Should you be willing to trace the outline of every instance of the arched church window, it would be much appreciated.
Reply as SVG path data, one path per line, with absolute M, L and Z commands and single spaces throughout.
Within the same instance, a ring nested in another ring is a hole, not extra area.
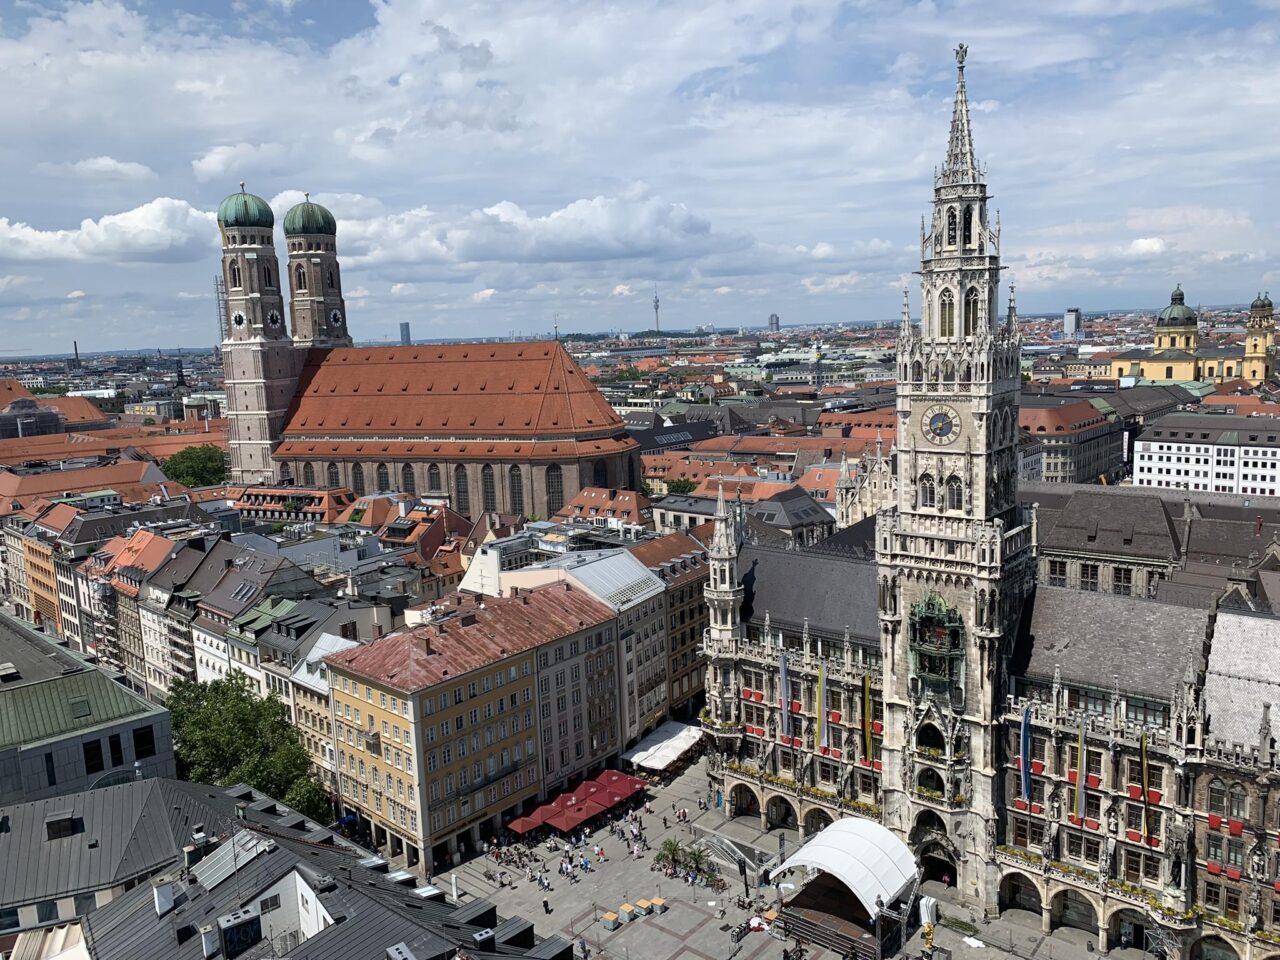
M 292 482 L 292 470 L 290 464 L 286 463 L 282 463 L 280 469 L 280 476 L 282 481 L 287 482 Z
M 509 469 L 508 483 L 510 500 L 510 509 L 512 513 L 523 514 L 525 509 L 524 505 L 523 476 L 519 466 L 512 464 Z
M 493 467 L 489 464 L 485 464 L 482 468 L 481 472 L 482 502 L 484 511 L 496 511 L 497 503 L 495 477 Z
M 428 487 L 429 491 L 438 491 L 442 490 L 441 473 L 439 466 L 435 464 L 430 464 L 427 471 Z
M 1228 817 L 1242 820 L 1247 818 L 1247 795 L 1244 787 L 1238 783 L 1233 783 L 1229 791 L 1228 798 Z
M 955 246 L 957 238 L 957 220 L 955 208 L 948 209 L 947 220 L 947 246 Z
M 960 377 L 961 382 L 966 384 L 972 382 L 972 369 L 969 363 L 964 363 L 961 368 Z
M 552 515 L 560 511 L 564 506 L 562 468 L 557 464 L 551 464 L 546 471 L 546 483 L 548 515 Z
M 967 206 L 964 211 L 963 220 L 963 242 L 966 247 L 972 245 L 973 227 L 973 207 Z
M 379 463 L 376 469 L 376 483 L 378 492 L 390 491 L 389 469 L 385 463 Z
M 307 290 L 306 272 L 302 264 L 298 264 L 295 271 L 295 285 L 297 290 Z
M 944 289 L 939 297 L 939 335 L 943 337 L 955 337 L 954 294 L 948 289 Z
M 955 379 L 955 367 L 952 361 L 949 360 L 944 363 L 942 373 L 942 381 L 945 383 L 952 383 Z
M 936 505 L 936 493 L 934 481 L 930 474 L 926 474 L 922 475 L 919 481 L 919 507 L 932 507 Z
M 979 294 L 976 287 L 970 287 L 966 293 L 964 307 L 964 336 L 969 337 L 975 334 L 978 322 L 979 302 Z
M 593 470 L 593 485 L 599 488 L 604 488 L 608 486 L 607 473 L 607 463 L 603 460 L 599 460 L 595 462 Z
M 316 479 L 314 465 L 310 463 L 306 463 L 303 467 L 303 482 L 306 487 L 315 487 Z
M 401 475 L 401 489 L 405 492 L 411 494 L 416 494 L 416 481 L 412 465 L 407 463 L 402 466 Z
M 242 280 L 241 269 L 238 261 L 233 260 L 230 265 L 230 284 L 233 289 L 238 289 L 242 287 Z
M 911 370 L 911 378 L 913 382 L 918 383 L 923 382 L 923 372 L 924 374 L 923 364 L 918 360 L 913 362 Z
M 331 462 L 327 466 L 326 470 L 327 478 L 327 484 L 329 488 L 336 488 L 341 486 L 339 469 L 336 463 Z
M 357 463 L 352 468 L 351 476 L 352 480 L 352 489 L 356 496 L 364 496 L 366 492 L 366 488 L 363 469 L 362 465 Z
M 457 465 L 454 469 L 454 501 L 456 510 L 465 515 L 470 515 L 470 500 L 468 480 L 466 470 L 463 465 Z
M 335 277 L 334 273 L 332 269 L 330 269 L 327 274 L 327 285 L 329 289 L 334 289 L 335 285 Z
M 953 475 L 948 479 L 946 487 L 947 493 L 947 510 L 959 510 L 963 509 L 963 494 L 961 481 L 958 477 Z
M 274 288 L 274 283 L 273 274 L 271 268 L 267 266 L 264 266 L 262 271 L 264 286 L 267 288 Z

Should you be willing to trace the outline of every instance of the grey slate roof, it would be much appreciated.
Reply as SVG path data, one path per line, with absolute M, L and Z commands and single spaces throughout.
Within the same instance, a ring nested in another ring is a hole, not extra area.
M 867 643 L 878 643 L 878 623 L 875 563 L 811 550 L 791 550 L 748 544 L 743 546 L 739 558 L 739 571 L 744 587 L 742 618 L 744 622 L 762 623 L 767 610 L 773 624 L 797 633 L 807 617 L 811 634 L 842 639 L 847 626 L 852 638 Z
M 1207 743 L 1222 739 L 1229 745 L 1239 743 L 1247 747 L 1258 745 L 1264 705 L 1280 703 L 1280 675 L 1273 667 L 1280 659 L 1280 619 L 1272 615 L 1222 610 L 1217 618 L 1204 689 L 1204 697 L 1208 715 Z
M 1176 693 L 1189 667 L 1202 669 L 1201 654 L 1210 613 L 1134 597 L 1039 586 L 1025 606 L 1010 668 L 1014 675 L 1050 681 L 1059 667 L 1063 681 L 1109 691 L 1118 680 L 1120 690 L 1168 702 Z
M 1040 517 L 1039 540 L 1044 549 L 1141 557 L 1163 560 L 1179 555 L 1179 549 L 1174 529 L 1163 502 L 1157 497 L 1130 496 L 1122 498 L 1101 491 L 1075 493 L 1060 511 L 1053 513 L 1047 511 Z

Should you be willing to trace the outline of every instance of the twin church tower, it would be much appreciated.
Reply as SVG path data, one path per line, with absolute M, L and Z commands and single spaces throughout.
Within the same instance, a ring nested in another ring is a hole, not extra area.
M 227 295 L 223 343 L 232 477 L 239 483 L 274 482 L 277 475 L 270 456 L 295 393 L 298 379 L 310 348 L 351 347 L 336 248 L 336 220 L 328 209 L 307 199 L 291 208 L 283 219 L 288 258 L 285 274 L 281 272 L 274 242 L 275 215 L 266 200 L 246 192 L 242 181 L 240 191 L 221 201 L 217 216 L 223 251 L 223 279 Z M 290 295 L 288 328 L 285 323 L 284 285 L 286 273 Z

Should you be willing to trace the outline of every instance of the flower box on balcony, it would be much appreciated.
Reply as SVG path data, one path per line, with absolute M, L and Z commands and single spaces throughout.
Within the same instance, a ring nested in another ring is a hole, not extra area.
M 1067 776 L 1068 782 L 1073 785 L 1077 783 L 1078 775 L 1078 771 L 1074 770 L 1069 770 Z
M 1274 890 L 1278 893 L 1280 893 L 1280 880 L 1277 880 L 1273 886 Z
M 1140 842 L 1142 838 L 1140 831 L 1134 830 L 1126 830 L 1126 838 L 1131 842 Z
M 842 750 L 838 749 L 831 749 L 831 756 L 836 759 L 842 759 Z
M 1069 821 L 1074 825 L 1080 825 L 1082 821 L 1081 818 L 1073 814 L 1069 815 Z
M 1043 809 L 1041 804 L 1036 803 L 1032 803 L 1030 809 L 1033 814 L 1041 814 Z
M 1031 765 L 1031 770 L 1034 775 L 1042 775 L 1045 770 L 1045 766 L 1044 762 L 1036 760 L 1032 760 Z
M 1147 836 L 1147 842 L 1148 846 L 1152 848 L 1159 848 L 1161 842 L 1159 838 L 1155 836 Z
M 826 746 L 820 746 L 819 751 L 822 756 L 830 756 L 830 748 Z
M 1085 826 L 1092 830 L 1096 830 L 1100 829 L 1100 821 L 1095 819 L 1087 818 L 1084 821 Z
M 1241 836 L 1243 829 L 1243 821 L 1236 819 L 1230 819 L 1228 822 L 1229 831 L 1231 836 Z
M 831 722 L 840 723 L 842 719 L 842 715 L 841 711 L 831 710 L 833 711 L 829 711 L 829 718 Z
M 879 721 L 873 721 L 872 726 L 872 730 L 874 734 L 882 734 L 884 727 L 883 722 Z
M 1220 828 L 1223 819 L 1220 815 L 1210 814 L 1208 817 L 1208 827 L 1211 829 L 1216 830 Z
M 1019 798 L 1014 800 L 1014 805 L 1016 809 L 1024 811 L 1028 809 L 1028 802 L 1020 798 Z
M 752 691 L 743 687 L 742 694 L 742 699 L 749 702 L 752 698 Z
M 1127 787 L 1129 799 L 1140 799 L 1142 794 L 1142 789 L 1140 785 L 1131 784 Z
M 871 767 L 871 762 L 869 758 L 864 756 L 858 759 L 858 763 L 862 766 L 867 767 Z
M 872 765 L 875 770 L 879 771 L 883 769 L 883 761 L 875 760 Z
M 762 702 L 764 695 L 763 691 L 753 691 L 753 699 L 757 702 Z
M 792 700 L 790 704 L 790 711 L 793 713 L 800 713 L 802 709 L 801 701 L 797 700 Z
M 1229 880 L 1238 880 L 1241 878 L 1242 872 L 1240 868 L 1234 867 L 1227 867 L 1225 872 Z
M 1158 804 L 1162 802 L 1162 794 L 1160 791 L 1152 790 L 1147 790 L 1147 801 L 1152 804 Z
M 1211 875 L 1217 876 L 1221 874 L 1222 870 L 1221 864 L 1215 862 L 1211 862 L 1206 865 L 1207 872 Z
M 1101 782 L 1101 777 L 1094 775 L 1086 775 L 1086 784 L 1089 789 L 1099 789 Z

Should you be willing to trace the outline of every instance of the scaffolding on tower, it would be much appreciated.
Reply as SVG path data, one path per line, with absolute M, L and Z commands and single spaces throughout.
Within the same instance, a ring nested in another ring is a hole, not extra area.
M 214 342 L 214 355 L 216 360 L 220 359 L 220 345 L 223 339 L 223 326 L 226 315 L 226 300 L 225 281 L 221 275 L 216 275 L 215 280 L 215 304 L 217 337 Z

